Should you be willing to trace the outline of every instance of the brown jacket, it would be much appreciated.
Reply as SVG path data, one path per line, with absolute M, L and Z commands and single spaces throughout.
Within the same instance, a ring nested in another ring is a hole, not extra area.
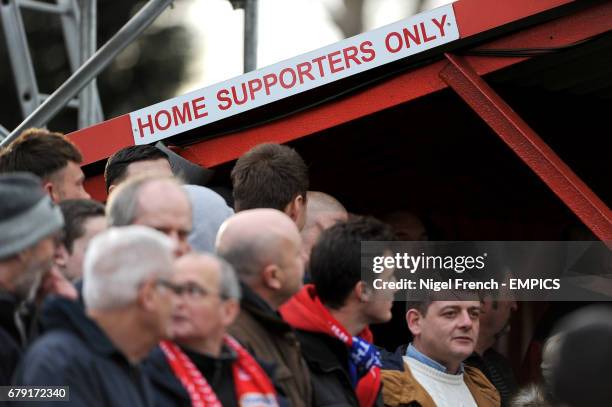
M 258 296 L 247 287 L 242 284 L 243 292 L 240 315 L 228 331 L 233 336 L 255 356 L 258 360 L 275 365 L 274 381 L 290 402 L 293 407 L 311 406 L 312 397 L 311 379 L 308 368 L 302 356 L 300 347 L 293 328 L 283 321 L 279 314 L 275 312 Z
M 421 407 L 436 407 L 436 405 L 431 397 L 427 392 L 416 380 L 412 374 L 410 369 L 406 363 L 404 363 L 404 370 L 382 370 L 383 392 L 383 398 L 385 406 L 395 407 L 413 405 L 417 405 Z M 480 370 L 469 366 L 465 366 L 464 375 L 464 380 L 474 399 L 478 407 L 500 407 L 500 396 L 495 388 L 484 375 Z

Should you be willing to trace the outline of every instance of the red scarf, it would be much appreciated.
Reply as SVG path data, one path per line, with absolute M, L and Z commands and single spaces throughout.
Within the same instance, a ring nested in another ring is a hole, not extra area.
M 280 312 L 286 322 L 295 328 L 306 331 L 326 334 L 340 340 L 350 349 L 353 342 L 352 336 L 329 312 L 321 302 L 313 284 L 307 284 L 300 291 L 280 308 Z M 361 407 L 370 407 L 374 405 L 381 385 L 380 367 L 374 366 L 358 381 L 355 391 Z M 367 326 L 358 336 L 370 343 L 373 341 L 373 335 Z
M 261 367 L 245 349 L 234 339 L 227 334 L 224 339 L 224 343 L 237 354 L 237 359 L 233 364 L 233 378 L 239 406 L 244 407 L 278 407 L 274 386 Z M 164 353 L 174 373 L 181 382 L 188 393 L 193 407 L 223 407 L 211 387 L 198 369 L 178 346 L 169 341 L 161 341 L 160 347 Z

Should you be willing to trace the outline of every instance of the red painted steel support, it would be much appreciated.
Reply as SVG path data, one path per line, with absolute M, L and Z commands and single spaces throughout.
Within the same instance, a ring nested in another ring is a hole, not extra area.
M 612 242 L 612 218 L 610 210 L 595 194 L 521 118 L 473 69 L 466 58 L 450 54 L 444 54 L 449 62 L 438 74 L 501 138 L 552 190 L 593 232 L 601 241 Z

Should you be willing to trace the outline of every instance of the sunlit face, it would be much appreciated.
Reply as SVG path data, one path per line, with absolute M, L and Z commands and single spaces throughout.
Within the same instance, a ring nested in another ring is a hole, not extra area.
M 292 224 L 293 229 L 290 234 L 279 243 L 280 246 L 281 258 L 279 262 L 279 266 L 282 272 L 284 281 L 282 290 L 286 297 L 288 299 L 300 290 L 303 286 L 303 282 L 305 263 L 305 256 L 303 251 L 301 238 L 297 230 Z
M 220 272 L 218 263 L 212 259 L 192 258 L 181 258 L 176 263 L 176 273 L 173 281 L 176 286 L 181 288 L 181 293 L 177 298 L 177 303 L 172 318 L 172 330 L 174 338 L 178 343 L 198 341 L 215 336 L 222 336 L 226 329 L 233 321 L 233 314 L 228 310 L 230 300 L 222 298 L 220 291 Z
M 154 228 L 170 237 L 176 243 L 176 255 L 181 256 L 190 251 L 190 246 L 187 240 L 189 234 L 192 228 L 192 219 L 191 206 L 187 196 L 183 189 L 171 182 L 164 182 L 160 180 L 151 182 L 142 188 L 139 197 L 137 215 L 132 224 L 139 224 Z
M 62 201 L 69 199 L 90 199 L 90 196 L 84 188 L 84 184 L 85 176 L 79 165 L 75 162 L 69 161 L 66 166 L 51 177 L 50 181 L 52 185 L 51 197 L 56 203 Z
M 87 248 L 91 239 L 98 234 L 105 230 L 107 226 L 105 216 L 95 216 L 85 220 L 82 226 L 83 230 L 83 235 L 73 241 L 72 253 L 68 253 L 65 266 L 64 273 L 68 279 L 74 281 L 82 276 L 83 259 Z
M 407 316 L 409 327 L 415 338 L 415 346 L 426 355 L 446 366 L 459 363 L 473 353 L 478 335 L 480 310 L 481 306 L 479 301 L 433 301 L 424 316 L 414 309 L 408 311 Z

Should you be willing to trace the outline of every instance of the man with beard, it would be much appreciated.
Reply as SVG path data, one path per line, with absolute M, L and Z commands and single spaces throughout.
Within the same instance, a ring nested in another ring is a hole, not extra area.
M 8 173 L 0 175 L 0 385 L 7 385 L 20 358 L 22 349 L 26 346 L 31 333 L 29 327 L 31 320 L 27 315 L 33 308 L 26 305 L 33 302 L 39 294 L 41 283 L 47 288 L 52 287 L 55 274 L 51 274 L 57 236 L 63 225 L 63 219 L 60 209 L 54 205 L 42 188 L 40 179 L 30 173 Z

